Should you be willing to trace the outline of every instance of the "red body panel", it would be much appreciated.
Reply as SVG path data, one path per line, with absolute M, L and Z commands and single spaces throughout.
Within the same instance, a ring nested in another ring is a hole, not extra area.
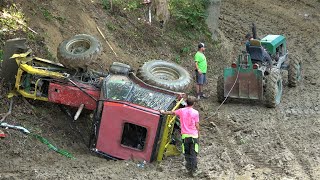
M 153 148 L 156 142 L 157 131 L 160 117 L 157 111 L 139 106 L 138 108 L 133 107 L 129 105 L 119 103 L 111 102 L 105 102 L 101 120 L 100 125 L 98 137 L 96 146 L 97 150 L 98 150 L 114 157 L 127 160 L 130 159 L 146 160 L 146 161 L 150 162 L 152 156 Z M 140 150 L 122 145 L 121 141 L 124 125 L 125 123 L 129 123 L 144 127 L 147 131 L 144 148 Z M 146 110 L 150 112 L 146 112 Z
M 55 83 L 51 83 L 49 84 L 48 97 L 49 101 L 52 102 L 66 105 L 75 107 L 79 107 L 82 104 L 84 104 L 86 109 L 92 110 L 96 109 L 96 101 L 83 92 L 78 88 L 70 85 L 64 84 Z M 97 99 L 99 99 L 100 94 L 100 90 L 90 86 L 85 85 L 81 85 L 86 92 Z

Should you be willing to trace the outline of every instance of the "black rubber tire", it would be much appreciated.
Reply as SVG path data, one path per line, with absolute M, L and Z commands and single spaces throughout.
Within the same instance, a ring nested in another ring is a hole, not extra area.
M 138 69 L 137 76 L 139 78 L 146 83 L 152 85 L 162 88 L 174 91 L 181 92 L 187 89 L 189 86 L 191 82 L 191 77 L 187 70 L 186 70 L 182 67 L 181 66 L 174 63 L 162 60 L 153 60 L 145 63 Z
M 109 71 L 112 74 L 119 74 L 128 75 L 130 71 L 131 73 L 132 69 L 129 65 L 118 62 L 112 62 L 114 63 L 110 66 Z
M 102 46 L 100 42 L 94 37 L 90 35 L 84 34 L 78 34 L 71 38 L 60 43 L 57 50 L 57 55 L 59 62 L 65 66 L 66 67 L 72 69 L 87 69 L 88 65 L 94 61 L 96 61 L 99 56 L 101 55 L 102 51 Z
M 219 76 L 218 78 L 217 85 L 217 96 L 218 102 L 222 103 L 224 100 L 225 99 L 224 94 L 224 78 L 223 76 Z
M 302 64 L 300 60 L 296 58 L 292 58 L 294 59 L 290 59 L 288 71 L 288 85 L 291 87 L 296 87 L 301 80 L 302 78 L 302 73 L 301 75 L 302 69 Z
M 277 69 L 272 69 L 271 72 L 266 78 L 265 95 L 264 93 L 265 101 L 265 105 L 270 108 L 274 108 L 279 104 L 280 104 L 283 88 L 282 82 L 282 78 L 279 70 Z
M 0 78 L 1 80 L 2 78 L 6 85 L 13 87 L 16 81 L 16 75 L 18 70 L 18 66 L 16 60 L 11 58 L 13 54 L 15 54 L 24 53 L 28 51 L 28 48 L 26 44 L 26 39 L 23 39 L 18 38 L 14 39 L 6 40 L 4 48 L 3 61 L 0 62 Z

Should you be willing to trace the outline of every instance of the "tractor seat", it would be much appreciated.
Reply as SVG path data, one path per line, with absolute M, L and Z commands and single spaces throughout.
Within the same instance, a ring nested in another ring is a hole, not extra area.
M 264 55 L 265 57 L 264 51 L 265 51 L 261 45 L 261 42 L 260 41 L 256 39 L 252 39 L 251 41 L 250 39 L 250 46 L 248 48 L 248 52 L 250 55 L 252 60 L 257 61 L 264 61 L 265 59 Z
M 262 61 L 264 60 L 263 51 L 264 51 L 261 46 L 252 46 L 250 45 L 248 50 L 252 60 Z

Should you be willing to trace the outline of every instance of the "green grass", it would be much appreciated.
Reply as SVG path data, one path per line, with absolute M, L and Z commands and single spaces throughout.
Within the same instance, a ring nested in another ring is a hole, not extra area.
M 42 13 L 42 14 L 47 21 L 51 21 L 54 17 L 48 10 L 44 8 L 40 8 L 40 10 Z
M 111 22 L 107 22 L 106 25 L 106 26 L 109 30 L 113 31 L 117 30 L 117 29 L 116 25 L 112 24 Z
M 121 9 L 125 10 L 134 11 L 142 7 L 141 0 L 132 0 L 128 1 L 118 0 L 112 0 L 112 8 L 116 7 L 117 9 Z M 101 0 L 102 7 L 106 10 L 110 10 L 111 6 L 110 0 Z
M 101 0 L 102 5 L 105 10 L 111 9 L 110 8 L 110 0 Z
M 176 55 L 174 61 L 175 59 L 175 61 L 177 64 L 181 64 L 181 59 L 180 55 Z

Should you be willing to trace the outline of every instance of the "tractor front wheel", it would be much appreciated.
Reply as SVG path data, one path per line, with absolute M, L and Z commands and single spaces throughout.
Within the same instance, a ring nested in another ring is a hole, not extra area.
M 288 73 L 288 85 L 291 87 L 296 87 L 299 82 L 301 81 L 302 75 L 301 76 L 302 68 L 302 64 L 300 60 L 295 58 L 295 59 L 290 60 L 289 64 Z
M 282 82 L 282 78 L 279 70 L 277 69 L 272 69 L 271 73 L 266 77 L 265 97 L 265 102 L 267 107 L 273 108 L 277 106 L 280 103 L 282 95 L 283 87 Z

